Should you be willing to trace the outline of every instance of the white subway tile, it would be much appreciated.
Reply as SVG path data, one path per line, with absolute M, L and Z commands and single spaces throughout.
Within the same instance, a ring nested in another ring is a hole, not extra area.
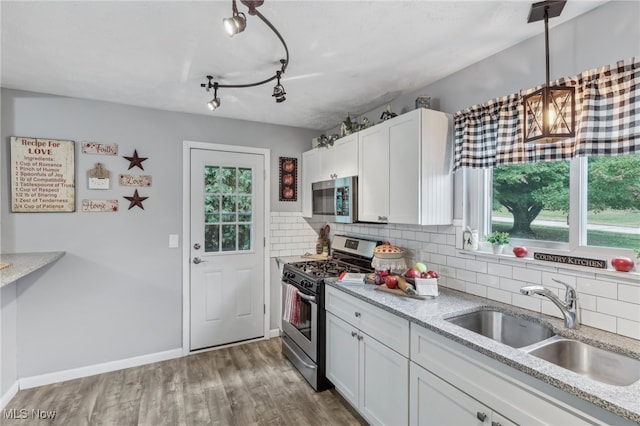
M 448 256 L 447 259 L 447 266 L 449 266 L 458 269 L 464 269 L 466 265 L 465 259 L 461 259 L 454 256 Z
M 511 278 L 512 276 L 512 267 L 510 266 L 493 263 L 487 263 L 487 273 L 491 275 L 495 275 L 497 276 Z
M 444 265 L 439 265 L 441 266 L 438 266 L 434 269 L 440 276 L 455 277 L 456 270 L 453 268 L 448 267 Z M 433 265 L 428 266 L 432 268 L 435 266 Z
M 431 253 L 429 262 L 432 263 L 434 263 L 442 265 L 446 265 L 447 263 L 447 257 L 443 255 L 437 254 L 432 254 Z M 427 265 L 428 267 L 430 266 L 428 265 Z
M 537 312 L 540 312 L 541 308 L 541 301 L 538 299 L 520 294 L 515 294 L 515 292 L 512 296 L 512 304 L 519 307 Z
M 576 288 L 576 277 L 571 275 L 561 274 L 554 272 L 546 272 L 546 271 L 542 273 L 542 285 L 547 286 L 559 288 L 561 287 L 564 288 L 564 286 L 554 281 L 553 282 L 553 278 L 560 280 L 573 287 Z
M 466 287 L 466 292 L 472 294 L 482 297 L 487 297 L 487 287 L 467 282 Z
M 405 230 L 401 231 L 401 238 L 405 240 L 417 240 L 415 231 L 414 231 Z
M 500 277 L 500 288 L 504 290 L 510 291 L 514 293 L 520 294 L 520 288 L 526 285 L 526 283 L 522 281 L 519 281 L 508 278 Z M 532 297 L 530 296 L 524 296 L 527 297 Z
M 596 296 L 600 296 L 613 299 L 617 299 L 617 285 L 613 284 L 609 282 L 603 282 L 588 278 L 578 277 L 577 280 L 577 289 L 578 293 L 582 293 L 591 294 Z
M 457 269 L 456 272 L 456 278 L 472 283 L 476 283 L 477 282 L 476 277 L 476 273 L 471 271 L 469 271 L 462 269 Z
M 467 259 L 465 263 L 465 265 L 466 269 L 477 272 L 482 273 L 487 273 L 487 262 Z
M 457 257 L 457 253 L 455 248 L 453 246 L 445 245 L 439 245 L 438 248 L 438 253 L 443 254 L 449 256 L 453 256 Z
M 542 283 L 542 275 L 541 271 L 532 270 L 520 267 L 513 267 L 513 273 L 512 277 L 515 279 L 527 282 L 527 283 L 540 284 Z
M 595 296 L 587 294 L 578 294 L 578 306 L 585 309 L 593 311 L 597 311 L 597 302 L 598 298 Z M 564 290 L 561 294 L 563 295 L 562 298 L 563 300 L 564 294 Z
M 464 292 L 466 288 L 466 283 L 463 281 L 458 280 L 454 278 L 449 277 L 446 283 L 447 287 Z
M 448 245 L 449 245 L 455 248 L 456 242 L 456 235 L 454 234 L 447 234 L 447 238 L 446 240 Z
M 478 284 L 480 284 L 485 285 L 490 287 L 499 288 L 500 282 L 500 277 L 495 276 L 481 273 L 477 273 L 477 279 L 476 277 Z
M 616 331 L 616 317 L 588 310 L 582 310 L 581 315 L 581 320 L 582 324 L 615 333 Z
M 498 301 L 504 303 L 511 304 L 511 299 L 512 293 L 510 292 L 491 287 L 487 288 L 487 298 Z
M 434 243 L 441 244 L 447 244 L 447 239 L 446 234 L 436 234 L 432 233 L 430 236 L 430 241 Z
M 597 310 L 598 312 L 614 316 L 628 319 L 633 321 L 640 322 L 640 308 L 635 304 L 620 301 L 601 297 L 597 298 Z
M 559 318 L 563 318 L 563 316 L 559 308 L 554 304 L 546 299 L 542 299 L 544 300 L 541 300 L 541 312 L 544 314 Z
M 435 243 L 427 243 L 423 244 L 422 248 L 424 251 L 428 251 L 432 253 L 438 253 L 438 249 L 439 245 Z
M 618 284 L 618 300 L 636 304 L 636 305 L 640 305 L 640 287 L 623 284 Z
M 617 333 L 626 336 L 636 339 L 640 340 L 640 322 L 636 322 L 621 318 L 617 318 Z

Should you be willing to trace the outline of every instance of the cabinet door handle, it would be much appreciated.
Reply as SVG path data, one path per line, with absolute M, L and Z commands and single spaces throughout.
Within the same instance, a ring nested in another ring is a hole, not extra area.
M 491 424 L 493 426 L 501 426 L 501 423 L 499 422 L 492 421 Z
M 360 341 L 363 340 L 363 336 L 362 335 L 358 335 L 357 339 Z
M 361 317 L 361 313 L 359 312 L 355 312 L 355 317 Z
M 484 422 L 487 417 L 487 415 L 486 414 L 481 412 L 477 412 L 476 416 L 478 420 Z
M 351 333 L 352 337 L 356 337 L 357 336 L 357 332 L 353 331 Z

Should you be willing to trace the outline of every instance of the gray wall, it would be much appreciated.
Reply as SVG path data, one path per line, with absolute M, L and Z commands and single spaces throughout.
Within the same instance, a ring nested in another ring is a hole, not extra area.
M 179 348 L 182 344 L 182 320 L 181 249 L 168 249 L 168 234 L 182 234 L 182 141 L 187 140 L 267 148 L 271 148 L 271 211 L 300 211 L 300 203 L 279 203 L 277 195 L 277 161 L 279 156 L 300 157 L 300 153 L 308 148 L 315 132 L 303 129 L 147 109 L 94 101 L 59 97 L 2 89 L 2 211 L 2 252 L 65 251 L 66 255 L 49 268 L 21 279 L 17 284 L 18 306 L 18 375 L 26 377 Z M 9 139 L 10 135 L 76 140 L 76 203 L 79 207 L 82 198 L 112 198 L 120 200 L 120 211 L 116 213 L 82 213 L 80 206 L 75 213 L 10 213 L 9 170 Z M 129 173 L 153 175 L 153 187 L 140 190 L 141 195 L 151 197 L 144 202 L 144 209 L 127 210 L 129 203 L 121 197 L 132 194 L 133 189 L 114 185 L 106 191 L 87 190 L 86 172 L 100 161 L 112 172 L 112 179 L 127 170 L 129 162 L 120 156 L 132 154 L 134 149 L 148 160 L 143 163 L 145 172 L 133 168 Z M 80 143 L 84 141 L 118 144 L 118 157 L 80 154 Z M 265 265 L 265 278 L 269 278 L 269 265 Z

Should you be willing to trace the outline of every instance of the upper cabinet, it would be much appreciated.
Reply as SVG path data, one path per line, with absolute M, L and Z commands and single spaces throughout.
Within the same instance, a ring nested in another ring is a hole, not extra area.
M 304 152 L 302 158 L 302 209 L 303 217 L 312 217 L 312 212 L 311 187 L 312 183 L 344 177 L 358 176 L 358 134 L 352 134 L 335 141 L 334 145 L 330 147 L 317 148 Z
M 453 194 L 452 161 L 453 150 L 450 118 L 445 113 L 420 108 L 399 116 L 359 132 L 359 220 L 367 222 L 412 224 L 427 225 L 451 224 L 453 215 Z

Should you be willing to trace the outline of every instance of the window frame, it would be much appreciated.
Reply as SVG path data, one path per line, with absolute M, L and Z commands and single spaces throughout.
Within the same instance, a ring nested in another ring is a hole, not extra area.
M 633 249 L 623 248 L 592 246 L 587 246 L 587 220 L 588 184 L 588 157 L 577 157 L 570 160 L 569 182 L 569 242 L 558 242 L 517 238 L 510 237 L 510 246 L 526 246 L 531 253 L 542 250 L 553 252 L 559 254 L 593 256 L 607 260 L 617 256 L 625 256 L 635 260 L 635 254 Z M 479 229 L 480 243 L 486 242 L 486 235 L 491 232 L 491 222 L 493 194 L 493 169 L 463 169 L 465 174 L 464 180 L 468 195 L 464 198 L 469 207 L 465 209 L 465 224 L 473 229 Z

